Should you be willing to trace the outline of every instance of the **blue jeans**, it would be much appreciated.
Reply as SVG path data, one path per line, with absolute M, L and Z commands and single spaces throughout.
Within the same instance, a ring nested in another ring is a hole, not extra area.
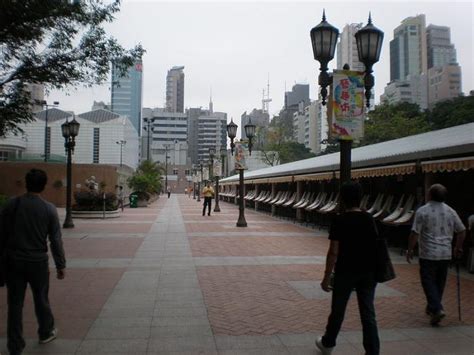
M 428 260 L 419 258 L 420 270 L 420 276 L 422 285 L 427 301 L 427 310 L 433 313 L 437 313 L 443 309 L 442 303 L 442 298 L 446 282 L 449 264 L 450 260 Z
M 380 351 L 380 344 L 378 334 L 374 304 L 374 300 L 376 284 L 373 273 L 353 274 L 340 274 L 336 273 L 334 281 L 334 288 L 332 292 L 332 296 L 331 311 L 326 328 L 326 331 L 321 341 L 325 347 L 334 347 L 336 344 L 336 340 L 344 319 L 346 307 L 352 291 L 355 287 L 359 309 L 363 330 L 363 344 L 366 354 L 374 355 L 378 355 Z

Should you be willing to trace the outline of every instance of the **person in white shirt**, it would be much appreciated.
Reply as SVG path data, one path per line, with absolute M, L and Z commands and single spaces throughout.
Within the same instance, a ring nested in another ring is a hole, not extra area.
M 462 256 L 462 248 L 465 236 L 465 228 L 460 218 L 454 209 L 444 203 L 447 195 L 447 190 L 442 184 L 434 184 L 429 188 L 428 202 L 416 211 L 408 246 L 407 261 L 411 263 L 415 246 L 418 241 L 419 249 L 420 279 L 427 301 L 426 313 L 431 316 L 431 323 L 434 327 L 444 318 L 445 314 L 442 303 L 442 298 L 446 282 L 449 263 L 452 258 L 452 251 L 453 235 L 456 234 L 456 244 L 453 257 L 458 258 Z

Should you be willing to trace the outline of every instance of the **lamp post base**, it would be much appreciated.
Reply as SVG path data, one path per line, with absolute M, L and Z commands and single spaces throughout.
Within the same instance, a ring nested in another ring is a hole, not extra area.
M 245 217 L 241 216 L 239 216 L 239 218 L 236 224 L 237 227 L 247 227 L 247 223 L 245 219 Z
M 68 228 L 74 228 L 74 225 L 71 214 L 69 213 L 67 213 L 63 224 L 63 228 L 67 229 Z
M 238 220 L 236 224 L 237 227 L 247 227 L 247 223 L 245 219 L 244 210 L 245 209 L 244 202 L 244 170 L 240 168 L 239 173 L 239 215 Z

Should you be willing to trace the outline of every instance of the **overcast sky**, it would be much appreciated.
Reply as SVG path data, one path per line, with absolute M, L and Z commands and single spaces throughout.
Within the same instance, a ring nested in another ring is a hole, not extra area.
M 341 30 L 346 23 L 367 22 L 368 12 L 372 12 L 373 23 L 385 33 L 381 59 L 374 67 L 376 98 L 377 103 L 390 76 L 389 41 L 393 39 L 393 30 L 405 17 L 426 14 L 426 23 L 451 27 L 451 39 L 456 48 L 458 61 L 462 68 L 463 91 L 467 93 L 474 88 L 474 74 L 473 25 L 474 9 L 472 1 L 357 1 L 347 2 L 337 1 L 323 2 L 317 1 L 289 2 L 249 1 L 189 2 L 139 1 L 125 0 L 115 22 L 107 27 L 109 33 L 118 39 L 124 47 L 130 47 L 140 42 L 147 51 L 143 59 L 143 107 L 163 107 L 165 100 L 166 71 L 174 65 L 185 65 L 185 107 L 208 107 L 211 86 L 215 111 L 227 112 L 239 125 L 241 113 L 261 107 L 262 91 L 267 86 L 267 77 L 270 76 L 271 115 L 276 114 L 282 108 L 285 88 L 289 91 L 294 83 L 310 83 L 310 99 L 317 98 L 319 65 L 313 58 L 309 34 L 310 29 L 320 22 L 323 8 L 325 8 L 328 22 Z M 70 90 L 69 95 L 53 90 L 48 100 L 60 101 L 60 108 L 78 113 L 90 110 L 94 100 L 110 102 L 109 84 L 89 89 Z M 335 58 L 330 64 L 331 68 L 337 64 Z

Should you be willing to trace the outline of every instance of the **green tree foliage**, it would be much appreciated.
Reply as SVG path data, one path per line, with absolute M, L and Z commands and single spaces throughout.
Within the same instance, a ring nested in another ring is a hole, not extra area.
M 400 103 L 395 105 L 383 104 L 379 105 L 373 110 L 369 112 L 368 118 L 365 123 L 365 133 L 361 145 L 367 145 L 386 141 L 426 132 L 432 130 L 428 122 L 426 113 L 421 112 L 418 105 L 409 103 Z
M 127 182 L 129 187 L 135 192 L 139 194 L 141 198 L 148 199 L 150 195 L 159 193 L 161 189 L 161 180 L 160 180 L 162 169 L 160 165 L 145 159 L 139 166 L 133 176 L 129 178 Z
M 461 96 L 450 100 L 437 103 L 432 110 L 428 113 L 428 117 L 433 129 L 440 129 L 463 124 L 474 122 L 474 96 L 469 96 L 465 97 Z
M 310 150 L 309 148 L 305 147 L 305 145 L 297 142 L 292 141 L 288 141 L 283 143 L 280 147 L 279 154 L 281 163 L 287 163 L 304 159 L 307 159 L 315 156 Z
M 15 133 L 21 132 L 18 125 L 32 120 L 30 96 L 26 84 L 31 83 L 44 84 L 47 89 L 59 89 L 83 85 L 87 87 L 104 82 L 108 77 L 111 62 L 115 63 L 123 74 L 145 51 L 140 44 L 129 50 L 124 49 L 115 39 L 107 35 L 102 25 L 114 21 L 114 14 L 120 10 L 120 0 L 109 1 L 95 0 L 0 0 L 0 137 L 11 131 Z

